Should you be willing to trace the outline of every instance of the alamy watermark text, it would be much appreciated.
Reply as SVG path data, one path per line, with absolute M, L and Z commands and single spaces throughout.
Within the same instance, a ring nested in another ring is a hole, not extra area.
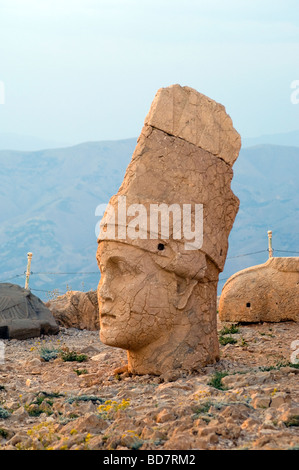
M 295 80 L 291 82 L 291 88 L 295 90 L 291 93 L 291 103 L 294 104 L 299 104 L 299 80 Z
M 149 208 L 138 203 L 127 206 L 126 196 L 118 196 L 116 207 L 110 204 L 101 204 L 96 208 L 95 215 L 100 216 L 104 215 L 101 221 L 97 223 L 95 230 L 96 235 L 99 240 L 124 240 L 149 239 L 153 240 L 162 239 L 166 240 L 170 238 L 183 241 L 186 250 L 197 250 L 201 248 L 203 243 L 203 204 L 175 204 L 167 205 L 166 203 L 156 204 L 149 204 Z

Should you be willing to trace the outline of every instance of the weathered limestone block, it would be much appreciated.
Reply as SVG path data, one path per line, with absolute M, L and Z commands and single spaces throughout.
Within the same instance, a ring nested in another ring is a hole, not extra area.
M 290 320 L 299 321 L 299 257 L 279 258 L 272 257 L 266 263 L 248 268 L 234 274 L 225 284 L 222 291 L 219 304 L 219 317 L 221 321 L 238 322 L 277 322 Z
M 204 95 L 189 87 L 182 87 L 178 85 L 174 85 L 169 87 L 158 90 L 149 112 L 145 120 L 146 125 L 159 129 L 169 134 L 185 140 L 201 148 L 222 159 L 230 165 L 233 165 L 238 156 L 240 148 L 240 137 L 237 131 L 233 127 L 231 117 L 225 112 L 225 107 Z
M 20 339 L 20 340 L 47 334 L 58 334 L 59 328 L 52 314 L 42 301 L 28 290 L 21 288 L 20 286 L 8 283 L 4 283 L 0 285 L 0 338 L 7 339 Z
M 188 371 L 197 370 L 209 363 L 215 362 L 220 357 L 216 325 L 216 303 L 218 275 L 223 269 L 228 248 L 228 239 L 239 205 L 239 199 L 231 192 L 232 167 L 240 148 L 240 138 L 223 106 L 190 88 L 175 85 L 158 91 L 145 122 L 135 150 L 118 193 L 112 198 L 101 222 L 97 259 L 102 274 L 98 289 L 101 328 L 100 337 L 105 344 L 126 349 L 128 353 L 128 368 L 130 372 L 140 374 L 161 374 L 176 369 Z M 184 218 L 186 206 L 190 207 L 189 220 L 193 230 L 193 240 L 188 229 L 188 217 Z M 152 230 L 153 219 L 161 221 L 158 230 Z M 202 211 L 202 225 L 200 221 L 200 207 Z
M 100 326 L 98 308 L 97 293 L 94 291 L 85 292 L 75 291 L 70 291 L 63 295 L 46 303 L 46 305 L 50 310 L 59 325 L 68 328 L 73 328 L 91 330 L 99 330 Z

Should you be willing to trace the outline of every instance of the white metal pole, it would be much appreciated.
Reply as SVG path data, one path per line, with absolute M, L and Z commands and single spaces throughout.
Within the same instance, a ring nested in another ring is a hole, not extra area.
M 32 258 L 33 254 L 30 252 L 28 252 L 27 257 L 28 261 L 27 262 L 27 270 L 26 274 L 25 289 L 28 289 L 29 287 L 29 283 L 31 263 Z
M 272 231 L 268 231 L 268 246 L 269 254 L 269 258 L 272 258 L 273 256 L 272 239 Z

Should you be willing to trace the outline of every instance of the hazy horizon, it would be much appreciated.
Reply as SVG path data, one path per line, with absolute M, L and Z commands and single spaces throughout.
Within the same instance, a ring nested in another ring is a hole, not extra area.
M 126 139 L 138 136 L 151 103 L 158 89 L 175 83 L 190 86 L 223 104 L 232 118 L 235 127 L 244 139 L 293 131 L 299 128 L 299 104 L 290 97 L 298 90 L 297 96 L 299 102 L 299 4 L 294 0 L 252 1 L 245 5 L 233 0 L 224 3 L 219 0 L 186 0 L 183 6 L 178 0 L 150 1 L 90 0 L 0 0 L 0 134 L 15 134 L 72 145 L 82 142 Z

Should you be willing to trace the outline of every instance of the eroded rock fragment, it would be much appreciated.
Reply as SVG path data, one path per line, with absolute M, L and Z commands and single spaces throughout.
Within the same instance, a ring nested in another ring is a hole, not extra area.
M 68 291 L 65 295 L 59 296 L 55 299 L 49 301 L 45 304 L 51 311 L 58 324 L 63 327 L 92 330 L 98 330 L 100 326 L 99 323 L 98 304 L 96 291 L 83 292 L 77 291 Z
M 0 338 L 9 339 L 25 339 L 39 336 L 42 334 L 58 334 L 59 328 L 51 312 L 39 298 L 34 295 L 28 290 L 21 288 L 20 286 L 8 283 L 0 284 Z
M 274 257 L 269 259 L 266 263 L 248 268 L 238 272 L 229 279 L 224 286 L 221 295 L 219 303 L 219 316 L 221 321 L 238 322 L 277 322 L 290 320 L 299 321 L 299 257 Z

